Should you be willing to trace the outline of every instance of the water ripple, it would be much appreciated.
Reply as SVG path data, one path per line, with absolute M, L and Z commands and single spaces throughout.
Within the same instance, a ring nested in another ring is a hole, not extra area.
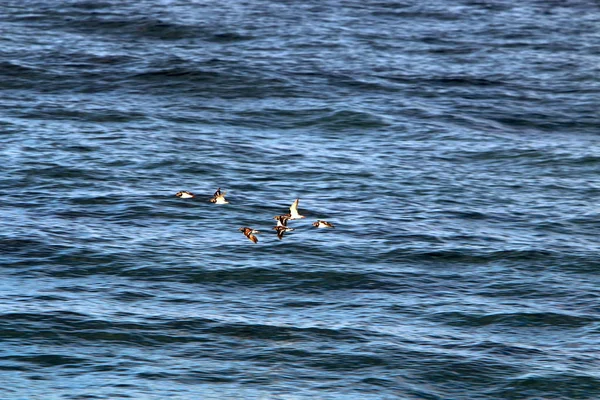
M 143 0 L 135 5 L 117 1 L 70 1 L 50 4 L 36 0 L 7 0 L 0 15 L 3 37 L 0 52 L 0 158 L 3 162 L 0 184 L 0 318 L 2 398 L 134 398 L 273 399 L 379 400 L 383 398 L 464 399 L 598 398 L 598 243 L 598 112 L 598 6 L 587 1 L 509 3 L 473 1 L 410 3 L 370 1 L 284 3 L 269 1 L 194 2 Z M 287 212 L 296 197 L 306 218 L 288 222 L 295 230 L 278 240 L 272 217 Z M 238 229 L 246 225 L 262 231 L 257 245 L 246 239 Z M 225 190 L 230 204 L 219 206 L 208 201 L 218 186 Z M 320 218 L 335 223 L 335 229 L 316 229 L 310 224 Z M 182 189 L 198 194 L 193 200 L 174 197 Z

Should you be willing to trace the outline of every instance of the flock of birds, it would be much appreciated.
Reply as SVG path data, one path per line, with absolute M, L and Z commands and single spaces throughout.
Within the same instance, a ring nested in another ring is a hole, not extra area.
M 277 221 L 276 226 L 273 228 L 276 232 L 279 239 L 281 240 L 286 232 L 292 231 L 295 229 L 288 227 L 288 221 L 305 218 L 305 216 L 299 214 L 298 207 L 299 199 L 296 199 L 289 208 L 290 212 L 291 213 L 274 216 L 273 219 Z M 211 203 L 220 204 L 230 204 L 225 198 L 226 192 L 218 188 L 210 200 Z M 260 233 L 260 231 L 247 227 L 242 227 L 238 229 L 250 240 L 254 243 L 258 243 L 258 238 L 254 235 Z M 317 228 L 334 228 L 334 225 L 324 220 L 318 220 L 311 225 Z M 196 195 L 188 191 L 179 191 L 176 196 L 183 199 L 196 197 Z

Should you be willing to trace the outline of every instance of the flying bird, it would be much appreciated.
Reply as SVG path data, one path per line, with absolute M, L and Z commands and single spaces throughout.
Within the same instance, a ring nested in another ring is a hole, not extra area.
M 213 196 L 210 200 L 211 203 L 220 204 L 229 204 L 229 203 L 225 198 L 225 196 L 226 192 L 221 192 L 221 190 L 219 187 L 216 192 L 215 192 Z
M 281 240 L 286 232 L 292 231 L 295 229 L 285 226 L 276 226 L 272 229 L 276 230 L 278 238 Z
M 280 226 L 287 227 L 287 223 L 291 216 L 288 214 L 284 214 L 286 215 L 279 215 L 272 218 L 276 220 L 277 220 L 277 226 Z
M 243 232 L 244 235 L 250 240 L 255 243 L 259 242 L 258 241 L 257 237 L 254 235 L 260 232 L 258 231 L 248 227 L 242 227 L 238 229 L 240 230 L 239 231 Z
M 315 226 L 317 228 L 334 228 L 334 225 L 326 221 L 320 220 L 318 220 L 311 225 Z
M 298 209 L 298 207 L 299 199 L 296 199 L 292 204 L 290 207 L 290 217 L 289 219 L 293 220 L 298 219 L 305 218 L 305 216 L 299 214 Z
M 188 191 L 180 191 L 174 196 L 181 198 L 194 198 L 195 196 L 194 194 Z

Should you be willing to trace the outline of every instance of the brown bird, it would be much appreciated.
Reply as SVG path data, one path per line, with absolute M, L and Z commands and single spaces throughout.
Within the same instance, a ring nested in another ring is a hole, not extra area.
M 290 218 L 290 215 L 288 214 L 284 214 L 286 215 L 282 215 L 274 216 L 273 219 L 277 220 L 277 226 L 280 226 L 287 227 L 287 223 Z
M 318 220 L 312 224 L 314 226 L 318 228 L 334 228 L 334 225 L 326 221 Z
M 278 238 L 281 240 L 283 237 L 285 233 L 286 232 L 295 230 L 292 228 L 290 228 L 286 226 L 278 226 L 280 225 L 276 226 L 272 229 L 276 230 Z
M 178 191 L 180 192 L 176 193 L 176 197 L 183 198 L 194 198 L 195 196 L 194 194 L 188 191 Z
M 250 240 L 255 243 L 259 242 L 258 241 L 257 237 L 253 234 L 256 234 L 260 232 L 258 231 L 248 227 L 242 227 L 238 230 L 240 231 Z
M 220 204 L 229 204 L 229 203 L 225 198 L 225 196 L 226 192 L 221 192 L 221 190 L 222 189 L 218 188 L 211 199 L 210 200 L 211 203 Z

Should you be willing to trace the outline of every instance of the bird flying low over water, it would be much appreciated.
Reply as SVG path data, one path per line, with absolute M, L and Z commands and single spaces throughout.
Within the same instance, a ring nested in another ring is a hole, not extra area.
M 225 198 L 225 196 L 226 192 L 221 192 L 221 190 L 219 187 L 216 192 L 215 192 L 213 196 L 210 200 L 211 203 L 220 204 L 229 204 L 229 203 Z
M 298 219 L 305 218 L 305 216 L 299 214 L 298 209 L 298 207 L 299 199 L 296 199 L 292 204 L 290 207 L 290 217 L 289 219 L 293 220 Z
M 272 218 L 276 220 L 277 220 L 277 226 L 280 226 L 287 227 L 287 223 L 291 216 L 288 214 L 284 214 L 286 215 L 279 215 Z
M 243 232 L 244 235 L 250 240 L 255 243 L 259 242 L 258 241 L 257 237 L 253 234 L 256 234 L 260 232 L 258 231 L 248 227 L 242 227 L 238 229 L 240 230 L 239 231 Z
M 195 196 L 194 194 L 188 191 L 178 191 L 180 192 L 176 193 L 176 197 L 183 198 L 194 198 Z
M 334 228 L 334 225 L 326 221 L 320 220 L 318 220 L 311 225 L 315 226 L 317 228 Z
M 286 226 L 282 226 L 278 225 L 279 226 L 276 226 L 272 229 L 276 230 L 278 238 L 281 240 L 286 232 L 293 231 L 294 229 Z

